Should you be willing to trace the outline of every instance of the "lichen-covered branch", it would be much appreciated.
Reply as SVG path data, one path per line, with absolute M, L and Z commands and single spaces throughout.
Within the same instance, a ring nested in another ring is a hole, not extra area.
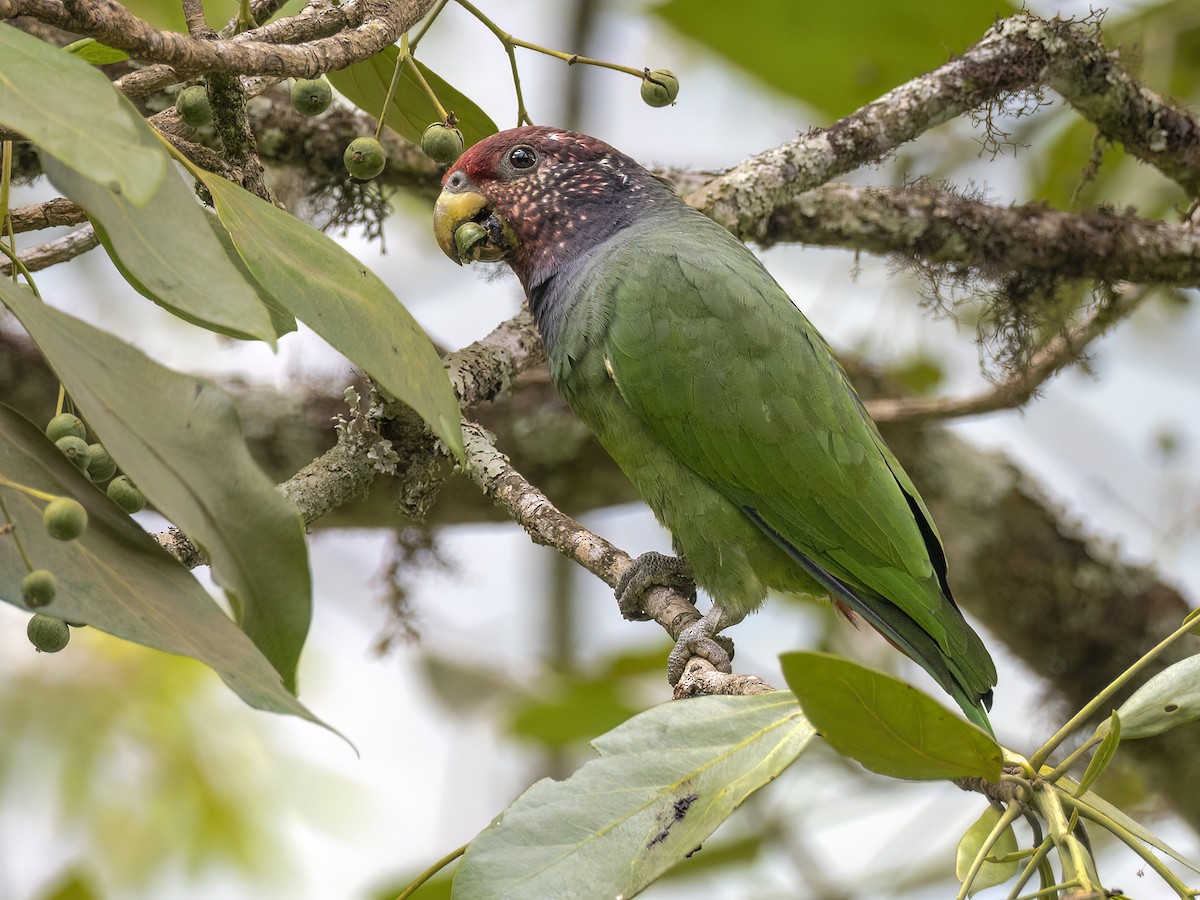
M 1131 78 L 1105 48 L 1093 30 L 1070 21 L 1021 14 L 999 21 L 981 40 L 952 61 L 897 88 L 828 127 L 813 130 L 795 140 L 755 156 L 690 192 L 688 201 L 733 232 L 756 240 L 767 234 L 770 215 L 805 192 L 866 163 L 877 161 L 931 128 L 1010 93 L 1045 85 L 1054 88 L 1107 137 L 1123 143 L 1133 154 L 1159 168 L 1192 195 L 1200 194 L 1200 129 L 1194 117 L 1170 105 Z
M 544 351 L 527 312 L 523 312 L 498 326 L 486 337 L 462 350 L 449 354 L 444 361 L 464 408 L 492 399 L 506 389 L 512 377 L 544 360 Z M 377 461 L 369 452 L 383 437 L 373 431 L 371 443 L 355 439 L 345 429 L 336 445 L 315 459 L 278 487 L 297 508 L 307 526 L 335 509 L 360 497 L 368 491 L 380 471 Z M 393 436 L 407 444 L 403 461 L 408 471 L 426 470 L 425 462 L 437 454 L 437 442 L 414 415 L 404 419 L 407 433 Z M 180 561 L 191 566 L 202 564 L 204 556 L 177 533 L 166 532 L 155 537 Z M 441 478 L 422 486 L 427 492 L 435 491 Z
M 542 492 L 512 467 L 507 457 L 495 447 L 492 437 L 478 424 L 463 421 L 463 429 L 467 458 L 466 472 L 483 493 L 503 508 L 508 515 L 524 529 L 535 543 L 552 547 L 614 588 L 633 561 L 629 555 L 559 511 Z M 735 675 L 718 672 L 707 659 L 692 657 L 676 690 L 679 697 L 713 693 L 759 693 L 774 689 L 757 676 Z M 677 590 L 662 586 L 656 586 L 645 593 L 642 610 L 675 640 L 684 628 L 700 619 L 701 615 L 689 598 Z
M 20 233 L 48 228 L 80 224 L 87 221 L 86 211 L 73 202 L 64 198 L 57 198 L 43 203 L 15 208 L 10 211 L 10 220 L 15 233 Z
M 876 422 L 919 422 L 960 417 L 1020 407 L 1030 400 L 1041 386 L 1057 373 L 1079 359 L 1089 344 L 1131 313 L 1148 294 L 1149 290 L 1141 289 L 1116 293 L 1098 304 L 1068 331 L 1053 338 L 1007 380 L 982 393 L 965 397 L 910 397 L 873 399 L 865 402 L 868 412 Z
M 332 34 L 297 45 L 272 42 L 297 37 L 296 22 L 271 25 L 230 38 L 211 41 L 155 28 L 113 0 L 0 0 L 0 20 L 26 15 L 75 33 L 89 36 L 144 61 L 170 65 L 178 78 L 209 71 L 232 75 L 314 76 L 368 58 L 394 43 L 425 15 L 434 0 L 356 0 L 325 16 L 346 24 Z
M 42 270 L 56 264 L 68 261 L 99 246 L 99 238 L 90 223 L 58 239 L 22 251 L 18 255 L 22 263 L 30 272 Z M 0 277 L 11 277 L 12 264 L 6 258 L 0 264 Z
M 1200 286 L 1200 232 L 1186 226 L 1103 209 L 1072 213 L 1050 209 L 1041 204 L 999 206 L 920 183 L 902 188 L 824 184 L 773 210 L 757 239 L 766 245 L 788 241 L 900 256 L 927 264 L 954 266 L 986 277 L 1001 278 L 1015 272 L 1045 272 L 1057 278 Z

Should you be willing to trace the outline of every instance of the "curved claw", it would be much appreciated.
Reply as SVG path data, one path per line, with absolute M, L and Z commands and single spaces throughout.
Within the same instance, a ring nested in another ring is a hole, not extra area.
M 662 586 L 678 590 L 694 602 L 696 591 L 690 564 L 681 557 L 674 557 L 655 552 L 647 552 L 636 557 L 631 565 L 620 577 L 615 588 L 616 599 L 621 613 L 628 621 L 644 621 L 650 618 L 643 610 L 643 595 L 653 586 Z
M 717 624 L 706 615 L 682 630 L 668 658 L 668 680 L 671 685 L 677 684 L 683 675 L 688 661 L 693 656 L 705 657 L 717 670 L 730 674 L 734 648 L 733 642 L 727 637 L 717 634 Z

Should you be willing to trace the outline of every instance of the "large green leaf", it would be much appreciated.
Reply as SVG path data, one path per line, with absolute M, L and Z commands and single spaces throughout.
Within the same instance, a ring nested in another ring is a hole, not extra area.
M 454 897 L 472 900 L 543 897 L 606 898 L 633 896 L 696 849 L 737 806 L 790 765 L 811 741 L 814 731 L 789 693 L 775 692 L 753 696 L 701 698 L 664 704 L 639 715 L 593 742 L 600 755 L 562 783 L 544 778 L 525 792 L 470 844 L 454 880 Z
M 1120 722 L 1119 736 L 1129 740 L 1154 736 L 1177 726 L 1200 719 L 1200 655 L 1193 655 L 1170 666 L 1150 679 L 1122 704 L 1114 715 Z
M 326 75 L 339 92 L 369 115 L 378 118 L 382 109 L 400 51 L 394 45 L 363 61 Z M 387 114 L 387 124 L 412 143 L 419 143 L 426 126 L 441 119 L 438 112 L 414 74 L 411 66 L 405 66 Z M 498 131 L 497 126 L 483 110 L 418 60 L 417 65 L 446 110 L 454 113 L 467 147 Z
M 0 282 L 0 299 L 16 314 L 106 449 L 154 505 L 209 555 L 214 579 L 233 595 L 243 629 L 277 670 L 289 690 L 295 691 L 295 671 L 311 618 L 311 589 L 302 519 L 252 460 L 242 437 L 240 422 L 228 396 L 209 381 L 167 369 L 115 337 L 41 303 L 26 289 Z
M 956 875 L 960 882 L 964 880 L 974 860 L 1000 819 L 1002 812 L 990 805 L 963 836 L 957 848 L 955 865 Z M 985 859 L 968 889 L 967 896 L 973 896 L 980 891 L 1006 882 L 1017 874 L 1020 866 L 1016 860 L 1006 862 L 990 861 Z M 1017 852 L 1018 848 L 1015 835 L 1010 825 L 1000 835 L 988 852 L 988 856 L 993 858 Z
M 197 659 L 214 669 L 231 689 L 252 707 L 319 721 L 285 688 L 279 673 L 192 576 L 73 466 L 36 427 L 10 408 L 0 404 L 0 475 L 34 489 L 78 500 L 87 509 L 89 526 L 80 538 L 67 543 L 49 538 L 41 520 L 45 503 L 15 490 L 0 487 L 0 496 L 34 565 L 54 572 L 59 583 L 56 597 L 42 612 L 74 622 L 84 623 L 122 638 L 171 653 Z M 0 599 L 22 608 L 20 584 L 26 570 L 13 537 L 0 537 Z
M 805 713 L 825 739 L 840 753 L 881 774 L 908 779 L 946 779 L 976 776 L 999 781 L 1002 750 L 992 737 L 905 682 L 828 653 L 794 652 L 781 655 L 783 675 L 796 695 Z
M 0 123 L 25 135 L 42 150 L 88 178 L 122 193 L 129 202 L 139 207 L 153 196 L 166 172 L 169 155 L 131 103 L 111 85 L 108 79 L 85 61 L 7 25 L 0 25 Z
M 802 100 L 833 116 L 844 115 L 900 84 L 945 63 L 951 53 L 959 52 L 982 37 L 997 16 L 1009 16 L 1017 9 L 1005 0 L 965 0 L 935 4 L 922 0 L 859 0 L 853 3 L 801 3 L 794 0 L 762 0 L 740 4 L 733 16 L 724 0 L 668 0 L 653 11 L 676 30 L 781 91 Z M 689 102 L 686 81 L 681 91 L 681 103 Z M 663 65 L 663 60 L 645 60 L 650 69 Z
M 138 209 L 122 196 L 47 157 L 43 158 L 44 170 L 54 185 L 86 210 L 110 258 L 132 288 L 183 319 L 229 335 L 261 339 L 274 345 L 276 335 L 270 314 L 259 297 L 253 281 L 230 258 L 208 222 L 209 215 L 199 206 L 194 194 L 174 171 L 168 173 L 151 199 Z
M 245 264 L 260 284 L 282 305 L 369 374 L 388 392 L 413 408 L 460 459 L 463 449 L 458 403 L 440 359 L 427 335 L 382 281 L 335 241 L 221 177 L 196 168 L 192 170 L 211 191 L 218 216 Z

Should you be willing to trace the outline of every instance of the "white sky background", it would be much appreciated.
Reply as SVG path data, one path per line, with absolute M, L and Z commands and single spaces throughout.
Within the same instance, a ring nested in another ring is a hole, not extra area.
M 227 691 L 218 702 L 228 718 L 213 727 L 244 731 L 284 768 L 270 774 L 297 868 L 254 886 L 218 876 L 199 884 L 183 875 L 138 896 L 178 898 L 354 898 L 405 870 L 417 870 L 472 836 L 532 781 L 533 758 L 502 738 L 487 718 L 449 718 L 431 696 L 412 646 L 377 659 L 369 647 L 387 621 L 377 599 L 387 536 L 368 532 L 319 533 L 311 541 L 317 612 L 300 676 L 304 702 L 357 744 L 361 760 L 335 737 L 302 722 L 249 710 Z M 1128 558 L 1149 561 L 1193 597 L 1200 582 L 1200 361 L 1200 316 L 1150 306 L 1093 348 L 1093 377 L 1074 371 L 1057 378 L 1025 412 L 1002 413 L 954 426 L 974 443 L 1004 449 L 1089 533 L 1113 540 Z M 634 14 L 605 16 L 591 55 L 676 71 L 683 83 L 678 107 L 661 110 L 645 107 L 628 75 L 574 68 L 523 51 L 519 57 L 529 110 L 537 122 L 554 122 L 561 78 L 586 77 L 590 100 L 586 129 L 649 164 L 725 167 L 822 122 L 795 102 L 773 94 Z M 867 351 L 870 358 L 902 358 L 916 348 L 929 348 L 949 369 L 947 392 L 968 392 L 981 386 L 971 335 L 916 311 L 910 284 L 880 261 L 836 251 L 779 246 L 763 255 L 768 267 L 834 345 Z M 548 550 L 533 547 L 514 527 L 471 526 L 448 532 L 443 543 L 460 572 L 424 577 L 414 595 L 427 651 L 472 655 L 484 648 L 519 682 L 535 674 L 541 634 L 529 619 L 525 588 L 545 577 Z M 289 336 L 275 357 L 262 345 L 232 344 L 187 328 L 131 292 L 99 251 L 83 262 L 38 274 L 38 285 L 51 302 L 124 335 L 170 366 L 212 373 L 246 372 L 284 386 L 301 374 L 328 372 L 336 382 L 347 366 L 310 333 Z M 476 268 L 455 268 L 436 250 L 426 219 L 397 214 L 390 224 L 387 256 L 351 238 L 346 244 L 387 282 L 437 341 L 455 347 L 480 337 L 518 308 L 516 279 L 489 280 Z M 882 795 L 874 779 L 838 787 L 858 815 L 810 823 L 809 840 L 835 875 L 861 872 L 864 856 L 846 856 L 846 847 L 895 861 L 911 854 L 905 835 L 920 828 L 931 858 L 951 865 L 953 841 L 981 810 L 978 800 L 945 785 L 901 785 Z M 503 128 L 511 124 L 515 109 L 504 53 L 478 24 L 452 5 L 420 47 L 421 59 L 482 105 Z M 0 811 L 0 898 L 31 899 L 61 862 L 63 846 L 55 824 L 27 811 L 37 805 L 7 803 Z M 1003 743 L 1029 748 L 1057 724 L 1030 677 L 995 647 L 1001 679 L 993 718 Z M 779 683 L 776 654 L 804 643 L 807 628 L 795 609 L 776 604 L 734 628 L 739 667 Z M 655 628 L 622 622 L 607 587 L 579 573 L 581 658 L 586 662 L 627 644 L 662 640 Z M 516 36 L 564 49 L 565 34 L 554 0 L 516 4 L 479 0 L 479 5 Z M 631 553 L 670 547 L 668 537 L 640 506 L 592 513 L 586 523 Z M 0 604 L 0 676 L 19 667 L 54 668 L 61 659 L 29 653 L 20 612 Z M 785 780 L 766 792 L 765 807 L 788 806 L 787 785 L 810 805 L 843 804 L 843 795 L 806 777 L 804 756 Z M 996 201 L 1022 200 L 1019 158 L 982 164 L 971 175 Z M 1137 879 L 1132 855 L 1116 856 L 1110 880 L 1142 898 L 1155 896 L 1151 877 Z M 771 874 L 780 896 L 804 895 L 796 874 L 781 860 Z M 1165 822 L 1160 835 L 1195 856 L 1195 837 Z M 1177 456 L 1164 463 L 1155 447 L 1164 430 L 1182 438 Z M 331 773 L 334 790 L 290 762 L 298 758 Z M 94 637 L 79 631 L 65 654 L 84 653 Z M 745 897 L 745 885 L 710 886 L 716 896 Z M 45 854 L 16 852 L 39 834 Z M 885 177 L 869 170 L 854 180 Z

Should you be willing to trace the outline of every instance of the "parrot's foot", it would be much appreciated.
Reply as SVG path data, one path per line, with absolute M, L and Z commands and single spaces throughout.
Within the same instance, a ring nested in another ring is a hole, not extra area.
M 698 656 L 708 660 L 717 670 L 730 674 L 734 648 L 733 642 L 727 637 L 719 635 L 718 631 L 731 623 L 720 607 L 714 606 L 710 612 L 697 621 L 686 627 L 679 633 L 676 644 L 668 657 L 668 680 L 671 685 L 677 684 L 683 675 L 687 663 L 691 657 Z
M 615 588 L 616 599 L 621 613 L 626 620 L 643 621 L 650 618 L 643 609 L 643 598 L 646 591 L 655 586 L 661 586 L 677 590 L 695 602 L 696 592 L 691 566 L 684 557 L 674 557 L 655 552 L 647 552 L 636 557 L 631 565 L 620 577 Z

